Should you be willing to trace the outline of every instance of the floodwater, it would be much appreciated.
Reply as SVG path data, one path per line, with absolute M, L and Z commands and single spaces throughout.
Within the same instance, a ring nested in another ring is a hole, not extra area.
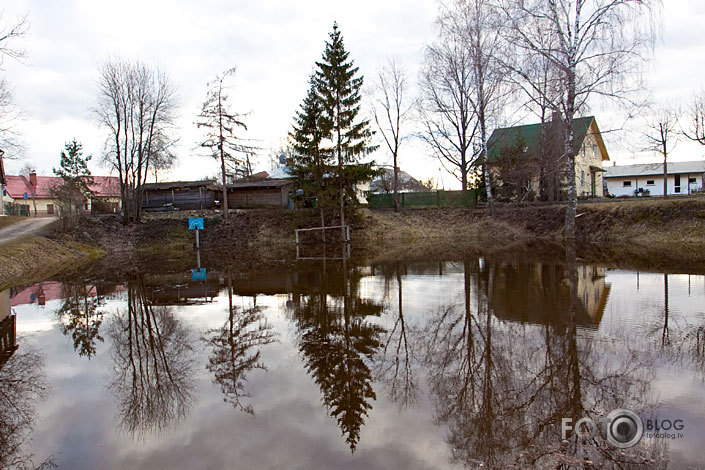
M 123 280 L 53 280 L 0 292 L 3 355 L 0 360 L 0 467 L 34 467 L 50 463 L 66 469 L 377 468 L 549 468 L 596 465 L 605 468 L 695 468 L 705 460 L 705 276 L 640 272 L 521 255 L 355 265 L 348 261 L 301 261 L 293 267 L 242 273 L 235 269 L 135 274 Z M 597 422 L 615 409 L 631 409 L 641 418 L 645 435 L 634 447 L 617 448 L 599 434 L 581 442 L 569 431 L 562 442 L 562 426 L 586 417 Z

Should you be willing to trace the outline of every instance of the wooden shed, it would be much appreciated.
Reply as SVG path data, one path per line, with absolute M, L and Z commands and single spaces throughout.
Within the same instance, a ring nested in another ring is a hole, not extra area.
M 150 183 L 142 185 L 143 195 L 143 209 L 148 210 L 159 210 L 178 209 L 187 210 L 206 209 L 214 207 L 214 193 L 212 187 L 214 184 L 214 180 L 204 180 L 202 181 Z
M 293 179 L 266 179 L 264 180 L 242 181 L 227 185 L 228 191 L 228 206 L 231 208 L 260 207 L 265 206 L 287 208 L 289 207 L 289 197 L 290 193 L 293 189 L 294 183 Z

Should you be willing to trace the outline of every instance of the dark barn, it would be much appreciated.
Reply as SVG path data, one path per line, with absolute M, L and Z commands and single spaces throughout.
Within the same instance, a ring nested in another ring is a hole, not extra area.
M 206 209 L 214 207 L 215 202 L 214 192 L 212 188 L 214 181 L 210 180 L 203 181 L 150 183 L 142 185 L 144 195 L 143 200 L 143 209 L 148 210 L 163 210 L 174 209 L 189 210 Z
M 265 179 L 267 180 L 243 181 L 227 185 L 228 191 L 228 202 L 229 208 L 261 207 L 265 206 L 274 207 L 289 208 L 289 194 L 293 187 L 294 181 L 290 179 Z

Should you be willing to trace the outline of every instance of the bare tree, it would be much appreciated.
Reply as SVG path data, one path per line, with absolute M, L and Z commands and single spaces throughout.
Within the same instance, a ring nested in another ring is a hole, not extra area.
M 445 35 L 456 36 L 462 41 L 471 61 L 470 74 L 473 92 L 469 101 L 476 117 L 479 130 L 478 138 L 484 178 L 486 182 L 486 194 L 490 215 L 495 214 L 487 145 L 489 137 L 488 126 L 492 120 L 497 118 L 507 98 L 507 78 L 509 69 L 502 64 L 507 55 L 507 50 L 500 26 L 502 18 L 489 0 L 452 0 L 447 4 L 443 4 L 439 21 L 440 26 Z
M 508 27 L 506 37 L 519 56 L 511 62 L 513 71 L 536 93 L 547 101 L 551 109 L 560 115 L 563 133 L 563 157 L 566 167 L 568 202 L 565 218 L 565 237 L 575 239 L 575 220 L 577 205 L 573 119 L 586 109 L 589 98 L 595 94 L 626 101 L 638 87 L 638 81 L 625 79 L 643 59 L 643 52 L 653 46 L 654 30 L 650 14 L 660 2 L 654 0 L 496 0 Z M 556 83 L 547 88 L 552 94 L 556 90 L 561 91 L 555 96 L 546 96 L 539 84 L 532 83 L 524 64 L 531 64 L 525 58 L 540 56 L 551 62 L 556 71 Z
M 705 90 L 701 90 L 700 92 L 694 95 L 689 111 L 690 127 L 689 131 L 684 131 L 683 134 L 689 139 L 699 143 L 705 146 Z
M 679 135 L 678 133 L 680 117 L 679 112 L 674 108 L 663 108 L 655 111 L 647 125 L 647 129 L 643 134 L 644 139 L 646 146 L 644 150 L 654 152 L 660 154 L 663 159 L 663 197 L 667 198 L 667 161 L 670 151 L 674 147 Z
M 100 124 L 107 130 L 109 135 L 106 145 L 106 162 L 117 170 L 119 176 L 124 223 L 137 222 L 140 218 L 142 202 L 142 185 L 146 182 L 149 172 L 155 168 L 155 161 L 164 156 L 163 148 L 175 140 L 171 137 L 175 118 L 174 114 L 177 104 L 175 88 L 165 72 L 155 69 L 140 61 L 117 58 L 108 59 L 101 67 L 98 80 L 99 96 L 94 112 Z
M 22 118 L 22 111 L 15 105 L 9 84 L 4 77 L 0 77 L 0 146 L 5 152 L 4 156 L 9 159 L 13 158 L 21 154 L 24 148 L 19 139 L 19 135 L 14 126 L 18 120 Z M 25 51 L 21 48 L 17 47 L 16 42 L 27 34 L 29 27 L 29 20 L 27 15 L 19 17 L 9 23 L 5 23 L 2 13 L 0 13 L 0 70 L 2 70 L 2 65 L 5 58 L 20 60 L 25 56 Z
M 472 101 L 474 92 L 473 87 L 472 59 L 463 41 L 455 35 L 447 35 L 441 30 L 441 36 L 437 42 L 426 47 L 425 60 L 420 79 L 421 97 L 419 104 L 419 112 L 423 129 L 420 135 L 421 139 L 428 144 L 445 169 L 451 172 L 460 182 L 463 191 L 468 190 L 468 177 L 476 156 L 473 147 L 473 141 L 477 135 L 478 125 Z
M 379 70 L 374 87 L 375 100 L 373 106 L 375 122 L 386 145 L 392 155 L 393 163 L 393 193 L 394 207 L 397 213 L 400 209 L 398 190 L 399 190 L 399 164 L 398 160 L 401 143 L 409 136 L 403 130 L 412 108 L 407 95 L 407 73 L 405 67 L 391 58 L 386 65 Z
M 198 128 L 206 128 L 206 139 L 199 143 L 200 147 L 207 149 L 212 157 L 220 161 L 221 167 L 223 217 L 227 220 L 229 214 L 226 183 L 228 174 L 238 177 L 247 176 L 251 174 L 249 155 L 253 153 L 255 148 L 245 143 L 241 138 L 237 137 L 235 131 L 239 129 L 248 130 L 243 120 L 244 115 L 230 111 L 227 102 L 229 98 L 226 92 L 225 80 L 235 74 L 237 68 L 233 67 L 225 71 L 208 84 L 209 89 L 196 123 Z

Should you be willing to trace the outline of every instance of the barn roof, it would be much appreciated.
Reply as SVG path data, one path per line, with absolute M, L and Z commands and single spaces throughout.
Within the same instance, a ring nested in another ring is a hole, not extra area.
M 215 180 L 199 180 L 197 181 L 177 181 L 173 182 L 151 183 L 147 183 L 142 185 L 143 190 L 161 190 L 180 189 L 191 188 L 206 187 L 215 184 Z
M 280 188 L 287 185 L 293 184 L 293 181 L 290 179 L 268 179 L 264 180 L 242 181 L 226 185 L 228 189 L 235 189 L 258 188 Z

